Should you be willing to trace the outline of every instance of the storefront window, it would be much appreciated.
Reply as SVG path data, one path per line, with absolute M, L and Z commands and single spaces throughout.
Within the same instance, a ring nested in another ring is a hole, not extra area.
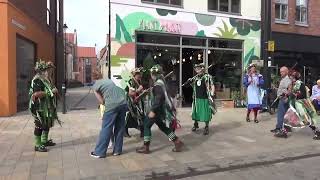
M 182 40 L 182 44 L 188 46 L 206 46 L 206 41 L 205 39 L 193 38 L 183 38 Z
M 148 34 L 138 33 L 137 36 L 137 42 L 140 43 L 147 43 L 158 44 L 162 44 L 179 45 L 180 43 L 180 37 L 176 36 L 165 35 L 157 34 Z
M 287 23 L 288 19 L 288 0 L 276 0 L 275 9 L 275 17 L 276 21 L 281 22 L 286 21 Z
M 222 48 L 237 49 L 242 50 L 242 42 L 240 41 L 234 41 L 230 40 L 232 41 L 222 40 L 209 40 L 209 48 Z
M 214 50 L 210 50 L 208 53 L 208 66 L 213 65 L 212 66 L 208 71 L 214 78 L 215 85 L 216 89 L 216 93 L 217 99 L 230 99 L 233 97 L 231 97 L 233 92 L 239 92 L 240 90 L 241 85 L 242 69 L 242 52 L 232 51 Z
M 173 97 L 179 94 L 179 80 L 180 70 L 179 66 L 181 62 L 180 61 L 180 48 L 176 47 L 166 47 L 154 45 L 138 45 L 137 48 L 137 67 L 142 67 L 146 70 L 151 68 L 152 66 L 156 64 L 160 64 L 162 67 L 164 71 L 164 76 L 168 75 L 170 73 L 172 74 L 166 78 L 166 80 L 168 84 L 168 89 L 170 89 L 169 93 Z M 148 71 L 145 71 L 143 78 L 143 84 L 146 88 L 147 87 L 149 86 L 149 81 L 150 77 L 148 73 Z

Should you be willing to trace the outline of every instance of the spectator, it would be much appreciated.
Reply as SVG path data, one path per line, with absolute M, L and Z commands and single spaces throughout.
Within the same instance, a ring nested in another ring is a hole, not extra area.
M 113 155 L 116 156 L 120 155 L 122 152 L 123 141 L 123 137 L 125 129 L 125 116 L 127 111 L 127 107 L 125 91 L 119 87 L 115 85 L 113 81 L 109 79 L 104 79 L 100 80 L 97 80 L 94 86 L 95 94 L 100 104 L 104 105 L 106 109 L 105 110 L 102 120 L 102 128 L 99 135 L 95 149 L 91 154 L 92 157 L 97 158 L 105 158 L 107 150 L 108 145 L 113 133 L 114 135 L 114 144 Z
M 279 100 L 277 115 L 277 121 L 276 128 L 270 131 L 276 134 L 274 135 L 277 137 L 287 137 L 287 135 L 286 131 L 284 127 L 284 116 L 287 111 L 289 107 L 288 99 L 288 95 L 290 92 L 292 82 L 288 75 L 289 73 L 289 71 L 287 67 L 282 67 L 280 70 L 281 79 L 277 93 L 277 98 L 278 96 Z
M 320 79 L 318 80 L 317 81 L 317 85 L 314 85 L 312 88 L 312 94 L 311 99 L 314 106 L 318 114 L 320 113 Z

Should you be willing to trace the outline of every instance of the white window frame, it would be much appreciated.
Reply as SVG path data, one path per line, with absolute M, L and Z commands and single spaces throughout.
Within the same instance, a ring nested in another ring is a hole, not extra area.
M 309 8 L 308 4 L 308 0 L 296 0 L 296 10 L 295 23 L 298 25 L 307 25 L 308 23 L 308 12 L 309 14 L 308 6 Z M 301 10 L 304 8 L 306 8 L 306 19 L 305 23 L 303 20 L 302 22 L 302 12 Z M 300 16 L 299 15 L 300 19 L 298 21 L 297 16 L 297 8 L 301 9 L 300 10 Z
M 171 0 L 169 0 L 169 4 L 165 3 L 158 2 L 158 0 L 152 0 L 152 2 L 145 0 L 141 0 L 142 3 L 146 3 L 158 5 L 168 6 L 182 8 L 183 6 L 184 0 L 181 0 L 181 5 L 177 5 L 171 4 Z
M 237 14 L 237 15 L 241 14 L 241 0 L 239 0 L 239 12 L 232 12 L 232 1 L 234 0 L 228 0 L 228 12 L 224 11 L 220 11 L 220 0 L 217 0 L 218 4 L 217 5 L 218 9 L 216 10 L 209 9 L 209 2 L 208 5 L 208 11 L 217 12 L 224 13 Z M 211 1 L 213 0 L 209 0 L 207 1 Z
M 46 13 L 47 19 L 46 18 L 47 24 L 48 25 L 50 25 L 51 17 L 51 0 L 47 0 L 47 9 Z
M 286 22 L 284 23 L 288 23 L 289 9 L 288 0 L 276 0 L 275 2 L 275 6 L 278 5 L 280 5 L 280 19 L 276 17 L 275 16 L 275 21 L 281 23 Z M 282 8 L 283 10 L 282 6 L 286 6 L 287 7 L 286 9 L 287 13 L 286 11 L 286 16 L 285 20 L 283 17 L 281 17 L 283 13 L 282 12 Z

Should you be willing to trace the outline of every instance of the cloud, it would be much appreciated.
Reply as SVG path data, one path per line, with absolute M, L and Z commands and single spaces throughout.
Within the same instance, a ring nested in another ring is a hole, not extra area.
M 68 32 L 73 32 L 74 29 L 76 29 L 78 34 L 78 46 L 94 46 L 96 43 L 99 49 L 103 47 L 106 43 L 106 35 L 108 32 L 108 0 L 64 0 L 65 5 L 64 9 L 65 13 L 65 22 L 68 26 Z

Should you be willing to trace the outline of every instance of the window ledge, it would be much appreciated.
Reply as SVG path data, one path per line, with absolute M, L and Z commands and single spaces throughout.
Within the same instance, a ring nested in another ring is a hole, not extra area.
M 208 12 L 218 13 L 225 14 L 234 15 L 238 16 L 242 16 L 241 13 L 237 13 L 227 12 L 223 11 L 213 10 L 208 9 Z
M 295 24 L 295 25 L 303 27 L 308 27 L 310 26 L 306 23 L 304 23 L 296 21 Z
M 289 25 L 290 23 L 288 21 L 284 20 L 280 20 L 276 19 L 275 22 L 277 24 L 284 24 Z

